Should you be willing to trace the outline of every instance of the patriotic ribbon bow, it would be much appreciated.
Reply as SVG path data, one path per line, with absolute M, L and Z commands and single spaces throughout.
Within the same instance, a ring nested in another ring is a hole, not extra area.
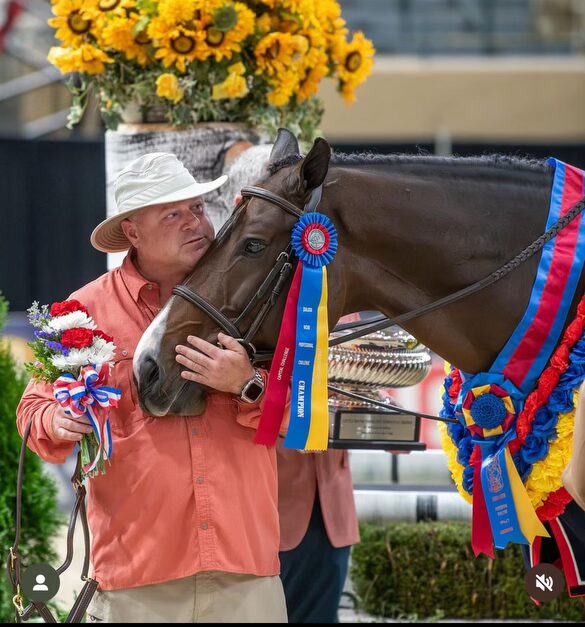
M 98 442 L 98 449 L 95 459 L 83 469 L 85 473 L 89 473 L 95 468 L 102 457 L 104 460 L 111 459 L 113 449 L 109 416 L 109 407 L 117 407 L 121 396 L 121 390 L 105 386 L 110 373 L 110 365 L 105 363 L 98 366 L 87 366 L 82 369 L 77 380 L 70 372 L 60 376 L 55 382 L 53 388 L 55 398 L 64 409 L 66 414 L 77 418 L 86 414 L 91 423 Z

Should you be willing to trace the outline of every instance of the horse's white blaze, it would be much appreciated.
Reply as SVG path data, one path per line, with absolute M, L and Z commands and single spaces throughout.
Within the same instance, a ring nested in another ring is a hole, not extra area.
M 165 333 L 168 314 L 170 307 L 170 300 L 157 315 L 143 334 L 136 348 L 133 361 L 133 368 L 136 381 L 140 385 L 139 375 L 141 363 L 147 355 L 158 363 L 161 341 Z

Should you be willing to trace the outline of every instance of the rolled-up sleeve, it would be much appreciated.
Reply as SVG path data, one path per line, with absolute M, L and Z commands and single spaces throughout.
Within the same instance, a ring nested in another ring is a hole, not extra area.
M 52 385 L 35 383 L 31 381 L 25 390 L 16 412 L 17 428 L 22 438 L 28 425 L 32 420 L 32 425 L 27 446 L 34 452 L 47 462 L 58 464 L 63 464 L 74 451 L 77 442 L 58 440 L 52 432 L 52 423 L 53 417 L 59 406 L 52 393 Z

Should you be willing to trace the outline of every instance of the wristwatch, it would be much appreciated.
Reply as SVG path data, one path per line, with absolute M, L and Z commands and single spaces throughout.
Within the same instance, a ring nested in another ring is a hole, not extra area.
M 244 385 L 239 397 L 243 401 L 249 403 L 255 403 L 259 401 L 265 390 L 264 380 L 259 370 L 255 369 L 253 378 Z

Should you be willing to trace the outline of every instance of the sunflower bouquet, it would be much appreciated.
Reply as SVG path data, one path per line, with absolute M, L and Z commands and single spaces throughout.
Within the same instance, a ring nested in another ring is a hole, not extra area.
M 69 127 L 79 122 L 87 105 L 89 88 L 93 86 L 99 100 L 101 113 L 108 128 L 116 128 L 128 106 L 137 106 L 144 112 L 161 109 L 168 123 L 188 127 L 200 122 L 244 122 L 272 134 L 279 125 L 297 130 L 303 138 L 310 139 L 320 121 L 322 105 L 316 96 L 322 79 L 329 76 L 337 81 L 339 91 L 347 103 L 354 102 L 356 88 L 366 80 L 373 68 L 374 46 L 360 31 L 350 38 L 338 0 L 52 0 L 53 17 L 49 21 L 62 45 L 51 48 L 48 58 L 63 74 L 73 74 L 69 84 L 74 97 L 69 119 Z
M 113 338 L 99 329 L 85 306 L 75 299 L 61 302 L 41 306 L 35 301 L 28 311 L 29 322 L 35 329 L 35 341 L 29 344 L 35 356 L 35 362 L 26 364 L 26 369 L 35 381 L 52 384 L 54 396 L 69 417 L 76 418 L 86 415 L 94 431 L 81 439 L 82 476 L 93 477 L 100 473 L 105 475 L 105 462 L 112 459 L 112 438 L 108 414 L 111 407 L 117 407 L 122 391 L 106 386 L 113 363 L 116 348 Z

